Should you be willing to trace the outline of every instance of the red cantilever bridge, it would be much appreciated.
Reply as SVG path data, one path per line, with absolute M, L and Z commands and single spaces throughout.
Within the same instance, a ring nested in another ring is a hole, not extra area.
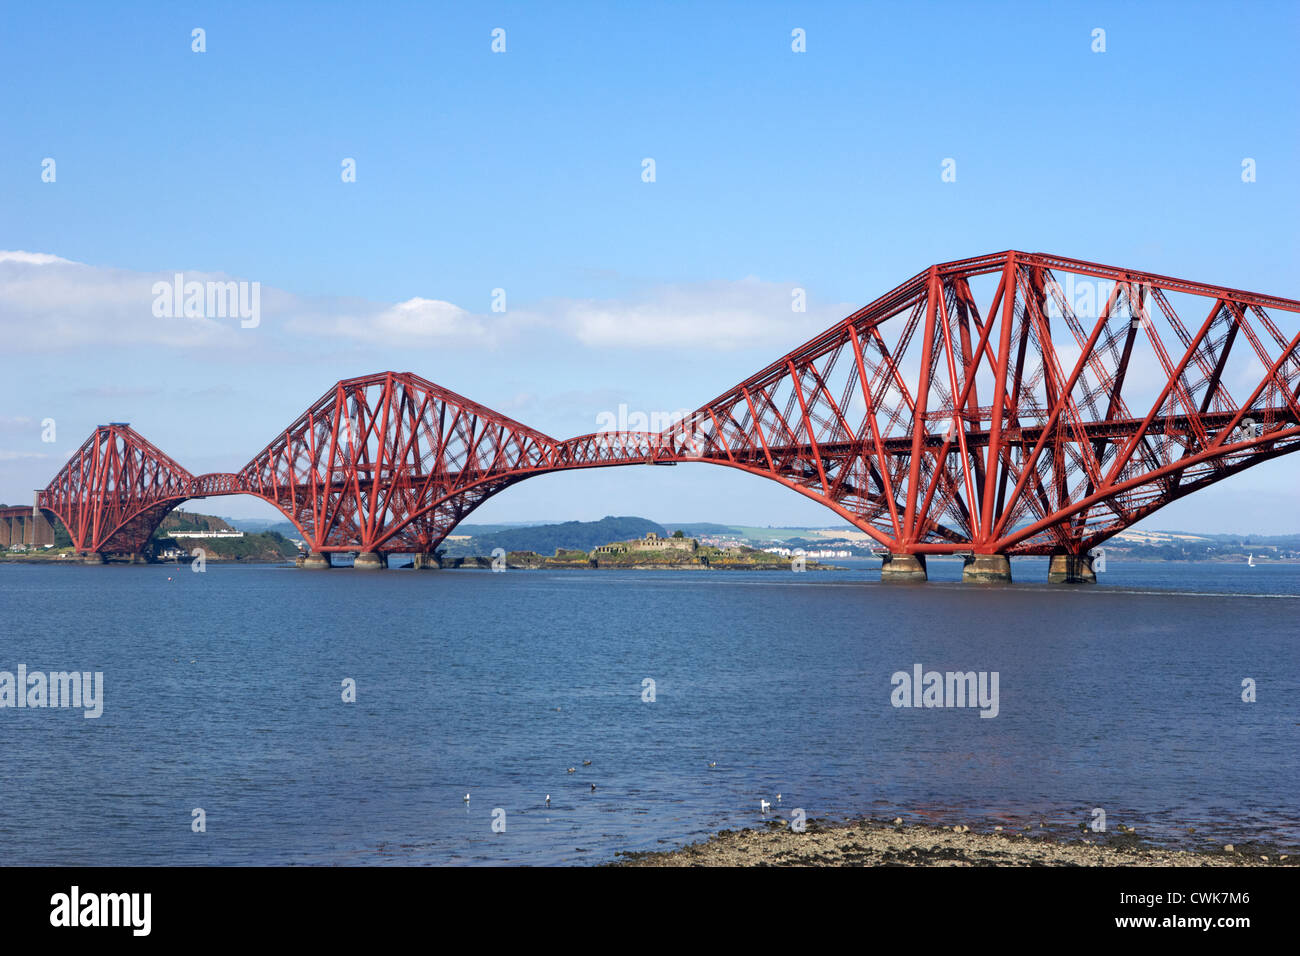
M 1052 555 L 1052 580 L 1091 579 L 1090 549 L 1169 502 L 1300 446 L 1300 302 L 1043 254 L 1009 251 L 929 267 L 660 433 L 601 432 L 559 441 L 412 374 L 387 372 L 340 381 L 236 473 L 193 475 L 126 424 L 101 425 L 37 498 L 37 507 L 60 520 L 87 559 L 140 551 L 165 514 L 188 498 L 249 493 L 270 502 L 295 524 L 313 553 L 307 565 L 328 566 L 330 552 L 359 551 L 358 566 L 383 567 L 386 552 L 415 553 L 419 568 L 456 525 L 482 502 L 523 479 L 560 470 L 636 464 L 714 463 L 764 476 L 820 502 L 879 543 L 887 577 L 924 578 L 926 554 L 963 554 L 968 580 L 1008 579 L 1010 555 Z

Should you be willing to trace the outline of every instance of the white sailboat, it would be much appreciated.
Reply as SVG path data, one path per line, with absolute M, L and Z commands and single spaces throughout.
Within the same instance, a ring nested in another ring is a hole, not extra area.
M 1253 557 L 1253 553 L 1250 553 L 1248 557 L 1248 567 L 1255 567 L 1255 563 Z

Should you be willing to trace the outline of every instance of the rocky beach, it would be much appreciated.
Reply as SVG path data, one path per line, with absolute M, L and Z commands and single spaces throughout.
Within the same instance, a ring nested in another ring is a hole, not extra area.
M 893 821 L 867 820 L 835 825 L 808 820 L 804 832 L 794 832 L 785 819 L 772 820 L 764 828 L 722 832 L 705 841 L 670 851 L 620 854 L 614 865 L 683 867 L 698 866 L 947 866 L 1232 867 L 1295 866 L 1300 860 L 1294 849 L 1267 844 L 1210 844 L 1194 850 L 1166 848 L 1145 843 L 1140 833 L 1131 830 L 1103 833 L 1064 832 L 1045 824 L 978 832 L 960 824 L 949 826 L 907 823 L 898 818 Z

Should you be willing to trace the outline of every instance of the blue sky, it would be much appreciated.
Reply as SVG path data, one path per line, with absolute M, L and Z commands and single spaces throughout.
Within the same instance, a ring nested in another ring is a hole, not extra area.
M 385 369 L 411 370 L 559 437 L 593 430 L 602 410 L 694 408 L 928 264 L 1009 248 L 1048 252 L 1299 298 L 1300 123 L 1299 5 L 952 3 L 915 4 L 390 4 L 48 4 L 7 7 L 0 25 L 0 183 L 0 250 L 29 254 L 0 261 L 0 500 L 27 501 L 99 421 L 126 420 L 195 472 L 236 470 L 337 378 Z M 482 507 L 472 520 L 593 519 L 609 513 L 764 524 L 830 524 L 833 514 L 776 485 L 723 469 L 694 467 L 562 474 L 525 482 Z M 1282 458 L 1169 507 L 1145 525 L 1199 530 L 1300 531 L 1293 462 Z M 135 290 L 175 271 L 261 282 L 263 326 L 161 334 Z M 224 514 L 268 515 L 254 499 L 225 499 L 206 508 Z M 808 314 L 789 313 L 790 287 L 808 289 Z M 56 419 L 57 442 L 40 442 L 42 419 Z M 791 29 L 806 30 L 807 53 L 791 52 Z M 506 54 L 491 53 L 491 30 L 506 30 Z M 955 158 L 957 182 L 941 183 L 940 163 Z M 1241 182 L 1242 158 L 1256 160 L 1257 182 Z M 489 310 L 496 288 L 507 290 L 507 313 Z M 206 53 L 191 51 L 192 28 L 206 30 Z M 356 160 L 356 183 L 340 181 L 343 159 Z M 656 160 L 656 182 L 641 181 L 644 157 Z M 1106 30 L 1106 52 L 1091 51 L 1093 29 Z M 56 182 L 41 182 L 45 157 L 56 160 Z

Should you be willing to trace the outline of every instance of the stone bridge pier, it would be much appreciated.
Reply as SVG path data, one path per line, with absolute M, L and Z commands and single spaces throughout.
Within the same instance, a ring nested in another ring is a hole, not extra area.
M 0 507 L 0 547 L 8 548 L 18 544 L 36 548 L 54 544 L 54 531 L 53 527 L 42 511 L 34 505 L 32 507 L 24 506 Z

